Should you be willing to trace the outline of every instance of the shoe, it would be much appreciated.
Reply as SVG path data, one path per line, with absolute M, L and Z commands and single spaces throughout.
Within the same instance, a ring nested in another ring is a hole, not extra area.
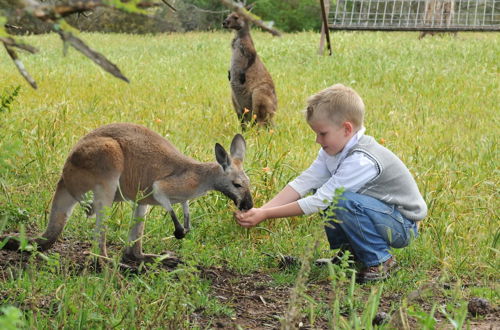
M 345 251 L 347 250 L 339 250 L 337 254 L 337 255 L 332 258 L 324 258 L 318 259 L 315 261 L 315 265 L 318 266 L 325 266 L 329 263 L 333 264 L 334 265 L 341 265 L 342 261 L 343 258 L 344 260 Z M 357 261 L 355 255 L 349 249 L 349 255 L 347 261 L 349 264 L 349 266 L 353 266 Z
M 278 267 L 280 270 L 284 270 L 290 268 L 296 267 L 296 266 L 300 265 L 300 261 L 297 257 L 285 255 L 278 255 Z
M 374 281 L 386 280 L 389 276 L 397 270 L 398 266 L 394 257 L 391 256 L 388 260 L 376 266 L 366 267 L 360 270 L 356 275 L 356 281 L 359 283 L 364 283 Z

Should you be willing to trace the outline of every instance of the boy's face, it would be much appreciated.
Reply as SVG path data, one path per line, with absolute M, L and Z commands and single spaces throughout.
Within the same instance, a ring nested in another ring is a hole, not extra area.
M 311 128 L 316 134 L 316 143 L 320 144 L 325 152 L 329 155 L 333 156 L 341 152 L 347 143 L 353 135 L 355 133 L 352 124 L 349 122 L 345 122 L 339 126 L 335 124 L 328 120 L 313 120 L 309 122 Z

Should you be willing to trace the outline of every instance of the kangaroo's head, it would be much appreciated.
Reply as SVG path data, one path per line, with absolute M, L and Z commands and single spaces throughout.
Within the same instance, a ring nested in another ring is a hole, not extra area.
M 216 180 L 215 188 L 231 199 L 240 210 L 250 210 L 253 206 L 252 197 L 250 191 L 250 182 L 248 176 L 244 173 L 243 164 L 246 148 L 246 144 L 242 135 L 236 134 L 233 139 L 230 148 L 230 156 L 226 151 L 218 142 L 215 146 L 215 153 L 217 161 L 221 166 L 223 170 L 223 175 Z
M 223 21 L 222 26 L 227 29 L 233 29 L 238 31 L 245 27 L 247 23 L 244 17 L 234 12 L 229 14 L 225 20 Z

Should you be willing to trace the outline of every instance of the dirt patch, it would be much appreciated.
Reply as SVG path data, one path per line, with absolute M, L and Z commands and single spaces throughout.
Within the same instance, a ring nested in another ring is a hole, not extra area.
M 64 239 L 57 242 L 49 251 L 50 254 L 58 253 L 62 260 L 69 260 L 68 264 L 76 271 L 83 269 L 88 262 L 88 256 L 83 251 L 89 251 L 91 247 L 89 243 L 77 242 Z M 0 250 L 0 280 L 4 281 L 14 272 L 18 269 L 24 269 L 28 263 L 28 261 L 32 258 L 38 262 L 44 262 L 38 257 L 35 258 L 31 253 L 21 253 L 16 251 L 4 250 Z
M 260 272 L 247 275 L 237 274 L 226 269 L 222 268 L 211 267 L 200 270 L 200 276 L 211 281 L 211 295 L 223 305 L 231 307 L 234 312 L 234 316 L 211 316 L 205 314 L 203 309 L 196 310 L 191 317 L 192 324 L 205 328 L 214 328 L 235 329 L 239 327 L 246 329 L 275 329 L 280 327 L 282 319 L 287 311 L 292 287 L 284 286 L 275 286 L 272 275 Z M 59 253 L 60 259 L 72 273 L 79 274 L 83 271 L 92 271 L 91 258 L 85 251 L 90 251 L 90 244 L 67 239 L 62 239 L 55 244 L 50 253 Z M 0 281 L 5 281 L 16 273 L 17 269 L 23 269 L 27 266 L 32 255 L 28 253 L 21 253 L 14 251 L 0 250 Z M 470 319 L 471 329 L 500 329 L 500 309 L 492 307 L 488 314 L 481 318 Z M 330 304 L 331 286 L 328 281 L 316 283 L 310 283 L 306 293 L 316 301 Z M 410 301 L 424 307 L 425 310 L 430 310 L 437 299 L 440 304 L 446 304 L 446 294 L 434 294 L 432 301 L 425 300 L 425 295 L 417 291 L 406 297 Z M 300 327 L 306 329 L 328 329 L 328 320 L 317 315 L 312 326 L 309 317 L 304 317 L 301 321 Z M 379 312 L 391 313 L 391 304 L 402 299 L 399 295 L 384 294 L 381 299 Z M 442 314 L 436 313 L 436 319 L 439 328 L 451 328 L 450 324 Z M 110 255 L 120 254 L 121 247 L 109 245 Z M 410 326 L 418 326 L 416 320 L 409 319 Z M 34 262 L 44 264 L 44 260 L 35 257 Z M 164 264 L 165 270 L 172 269 L 172 264 Z M 31 302 L 36 306 L 42 306 L 44 302 Z M 430 289 L 434 291 L 436 287 L 431 287 L 424 290 Z M 4 293 L 0 293 L 0 300 Z M 371 290 L 369 285 L 366 290 Z
M 242 275 L 236 274 L 221 268 L 210 268 L 202 271 L 202 276 L 211 280 L 212 286 L 212 295 L 222 303 L 232 307 L 235 312 L 235 317 L 217 317 L 213 318 L 203 316 L 202 311 L 194 315 L 194 322 L 202 326 L 206 326 L 210 325 L 217 328 L 236 328 L 239 326 L 245 329 L 275 329 L 280 327 L 280 320 L 283 316 L 286 309 L 290 296 L 290 287 L 270 287 L 269 284 L 273 282 L 272 277 L 266 274 L 256 273 L 249 275 Z

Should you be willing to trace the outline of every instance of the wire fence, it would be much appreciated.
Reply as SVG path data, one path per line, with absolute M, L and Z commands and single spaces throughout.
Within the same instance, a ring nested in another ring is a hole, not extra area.
M 500 31 L 500 0 L 334 0 L 329 12 L 328 18 L 329 28 L 333 30 L 398 30 L 421 31 Z

